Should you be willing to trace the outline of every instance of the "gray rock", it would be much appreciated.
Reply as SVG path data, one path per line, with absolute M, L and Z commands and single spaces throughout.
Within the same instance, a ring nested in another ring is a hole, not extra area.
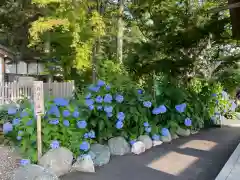
M 153 145 L 153 143 L 151 139 L 148 135 L 142 135 L 138 137 L 138 140 L 144 143 L 146 149 L 150 149 Z
M 136 142 L 132 145 L 131 152 L 138 155 L 144 152 L 145 152 L 145 146 L 143 142 L 139 141 Z
M 77 158 L 77 160 L 73 165 L 71 171 L 71 172 L 75 171 L 86 172 L 95 172 L 94 164 L 92 159 L 90 155 L 84 155 L 84 156 Z
M 169 132 L 168 136 L 161 136 L 161 141 L 165 143 L 168 143 L 172 141 L 172 138 L 170 133 Z
M 45 168 L 38 165 L 32 164 L 30 164 L 25 166 L 17 168 L 13 173 L 12 179 L 10 180 L 58 180 L 58 179 L 57 175 L 52 172 L 48 169 L 45 169 Z M 52 179 L 41 179 L 42 176 L 44 178 L 44 176 L 47 177 L 51 177 Z
M 124 155 L 128 153 L 130 153 L 130 146 L 126 140 L 122 137 L 115 137 L 113 138 L 112 138 L 108 140 L 108 144 L 110 151 L 111 154 L 114 155 Z
M 56 175 L 52 175 L 52 174 L 47 173 L 36 177 L 34 180 L 59 180 L 59 179 Z
M 173 140 L 176 139 L 180 138 L 179 137 L 176 133 L 172 133 L 171 136 Z
M 38 163 L 40 165 L 44 167 L 44 168 L 51 169 L 58 177 L 63 175 L 69 172 L 71 168 L 73 159 L 73 153 L 69 150 L 67 148 L 61 147 L 60 148 L 54 149 L 49 150 L 48 152 L 41 157 Z
M 109 163 L 110 159 L 110 151 L 109 147 L 104 145 L 98 144 L 92 144 L 90 150 L 89 154 L 91 157 L 94 163 L 94 165 L 99 166 L 105 165 L 105 164 Z
M 197 130 L 191 130 L 191 134 L 198 134 L 200 132 Z
M 158 141 L 154 140 L 151 142 L 153 142 L 153 146 L 158 146 L 162 144 L 163 142 L 159 140 Z
M 191 132 L 189 129 L 184 129 L 180 127 L 179 127 L 176 132 L 177 135 L 182 136 L 188 136 L 192 133 Z

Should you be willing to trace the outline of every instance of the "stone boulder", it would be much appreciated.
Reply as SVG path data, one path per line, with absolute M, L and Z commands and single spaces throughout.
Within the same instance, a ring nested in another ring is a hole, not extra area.
M 177 135 L 187 137 L 185 136 L 189 136 L 191 133 L 192 132 L 188 129 L 184 129 L 180 127 L 179 127 L 176 132 Z
M 143 142 L 139 141 L 138 141 L 134 143 L 131 148 L 131 152 L 137 155 L 141 154 L 141 153 L 145 152 L 145 146 Z
M 67 148 L 61 147 L 60 148 L 54 149 L 49 150 L 48 152 L 41 157 L 38 163 L 40 165 L 47 169 L 49 169 L 55 173 L 58 177 L 63 175 L 69 172 L 72 166 L 73 157 L 73 153 L 69 150 Z
M 90 155 L 84 155 L 82 156 L 77 158 L 77 161 L 72 165 L 71 172 L 75 171 L 86 172 L 95 172 L 94 164 L 92 159 Z
M 124 155 L 128 153 L 130 153 L 130 146 L 126 140 L 122 137 L 115 137 L 110 139 L 109 138 L 108 145 L 110 149 L 110 153 L 113 155 Z
M 176 133 L 172 133 L 171 136 L 173 140 L 176 139 L 180 138 L 179 137 Z
M 168 143 L 172 141 L 172 138 L 170 133 L 169 132 L 167 136 L 161 136 L 161 141 L 165 143 Z
M 28 164 L 30 165 L 23 166 L 16 169 L 13 172 L 11 180 L 58 180 L 58 178 L 56 174 L 50 170 L 38 165 L 32 164 Z
M 159 140 L 156 141 L 156 140 L 151 141 L 153 142 L 153 146 L 156 147 L 154 146 L 158 146 L 162 144 L 163 144 L 163 142 Z
M 98 144 L 92 144 L 90 149 L 89 154 L 91 157 L 94 163 L 94 165 L 99 166 L 101 166 L 109 163 L 110 159 L 110 151 L 109 147 L 104 145 Z
M 153 145 L 153 143 L 151 139 L 148 135 L 142 135 L 138 137 L 138 140 L 144 143 L 145 147 L 145 149 L 150 149 Z

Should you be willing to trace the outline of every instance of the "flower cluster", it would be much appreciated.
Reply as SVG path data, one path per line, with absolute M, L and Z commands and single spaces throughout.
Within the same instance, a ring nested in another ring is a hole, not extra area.
M 162 106 L 157 107 L 152 110 L 152 114 L 156 115 L 165 113 L 167 110 L 167 109 L 164 105 L 160 105 Z

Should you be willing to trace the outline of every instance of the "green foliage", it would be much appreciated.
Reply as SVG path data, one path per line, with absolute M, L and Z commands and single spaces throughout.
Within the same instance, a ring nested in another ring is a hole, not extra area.
M 45 111 L 48 113 L 41 117 L 42 121 L 42 134 L 43 152 L 46 152 L 51 146 L 52 141 L 57 140 L 61 146 L 67 147 L 77 156 L 85 151 L 80 151 L 79 146 L 83 141 L 87 141 L 91 142 L 93 140 L 88 140 L 84 139 L 84 134 L 88 132 L 86 128 L 78 128 L 77 123 L 79 121 L 86 119 L 84 113 L 74 115 L 74 112 L 78 112 L 78 107 L 73 104 L 75 103 L 70 103 L 65 106 L 58 106 L 52 101 L 47 101 L 45 104 Z M 36 147 L 37 137 L 36 118 L 34 114 L 33 105 L 29 101 L 25 101 L 14 116 L 13 122 L 14 128 L 12 132 L 8 134 L 11 138 L 20 148 L 21 153 L 27 158 L 31 159 L 32 163 L 37 161 L 37 145 Z M 65 123 L 66 119 L 69 123 L 69 126 Z M 66 118 L 65 115 L 67 112 L 68 116 Z M 81 111 L 84 112 L 84 110 Z

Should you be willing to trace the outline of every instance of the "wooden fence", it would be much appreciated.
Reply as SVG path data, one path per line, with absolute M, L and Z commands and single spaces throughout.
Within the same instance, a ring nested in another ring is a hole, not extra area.
M 24 99 L 22 98 L 27 98 L 31 100 L 33 99 L 33 84 L 31 83 L 8 82 L 3 83 L 5 84 L 0 84 L 0 105 L 2 104 L 6 104 L 15 103 L 19 100 Z M 57 97 L 68 98 L 73 96 L 74 87 L 74 83 L 73 81 L 71 82 L 62 82 L 44 83 L 43 85 L 45 98 L 53 97 Z

